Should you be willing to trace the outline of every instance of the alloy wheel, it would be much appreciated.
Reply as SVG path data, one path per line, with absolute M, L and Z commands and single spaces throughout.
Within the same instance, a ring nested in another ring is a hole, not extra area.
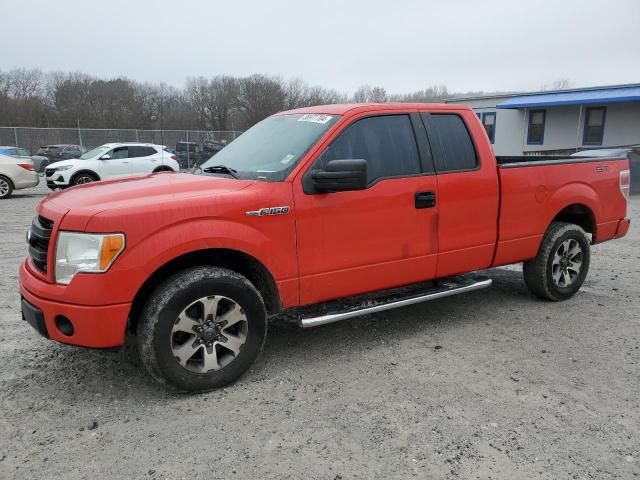
M 3 197 L 9 194 L 10 188 L 8 181 L 3 178 L 0 178 L 0 197 Z
M 552 277 L 555 283 L 558 287 L 565 288 L 570 286 L 576 281 L 580 274 L 583 258 L 583 252 L 580 243 L 574 239 L 567 239 L 559 245 L 553 257 L 552 266 Z
M 206 373 L 213 370 L 219 370 L 233 361 L 239 354 L 247 339 L 248 329 L 248 322 L 244 310 L 238 303 L 231 299 L 223 296 L 209 296 L 198 299 L 185 308 L 175 320 L 171 333 L 170 344 L 172 353 L 177 362 L 184 368 L 195 373 Z

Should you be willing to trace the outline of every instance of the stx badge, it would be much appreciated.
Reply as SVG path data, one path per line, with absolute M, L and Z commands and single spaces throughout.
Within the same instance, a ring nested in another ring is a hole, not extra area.
M 283 215 L 288 214 L 290 210 L 290 206 L 282 206 L 280 207 L 276 207 L 262 208 L 258 210 L 252 211 L 247 211 L 246 214 L 248 216 L 257 216 L 259 217 L 269 215 Z

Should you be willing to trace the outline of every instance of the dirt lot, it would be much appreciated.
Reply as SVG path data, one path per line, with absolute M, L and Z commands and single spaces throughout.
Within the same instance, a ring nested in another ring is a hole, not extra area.
M 576 479 L 640 478 L 640 229 L 640 197 L 632 198 L 631 215 L 635 224 L 627 238 L 594 247 L 591 272 L 581 293 L 562 305 L 539 301 L 526 292 L 519 267 L 489 271 L 495 283 L 491 289 L 304 331 L 286 324 L 272 324 L 263 357 L 236 385 L 213 393 L 193 396 L 168 393 L 143 374 L 130 351 L 110 353 L 63 346 L 41 338 L 20 317 L 16 269 L 26 250 L 24 237 L 37 203 L 46 193 L 44 187 L 20 192 L 0 206 L 0 478 L 142 478 L 226 478 L 356 479 L 385 478 Z

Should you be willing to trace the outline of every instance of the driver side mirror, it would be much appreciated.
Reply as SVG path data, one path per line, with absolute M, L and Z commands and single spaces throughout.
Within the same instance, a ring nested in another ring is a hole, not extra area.
M 305 184 L 303 185 L 305 193 L 327 193 L 343 191 L 363 190 L 367 188 L 367 161 L 363 159 L 344 159 L 342 160 L 333 160 L 328 162 L 324 170 L 311 170 L 305 177 Z
M 99 159 L 102 160 L 107 160 L 111 159 L 111 156 L 107 154 L 100 156 Z

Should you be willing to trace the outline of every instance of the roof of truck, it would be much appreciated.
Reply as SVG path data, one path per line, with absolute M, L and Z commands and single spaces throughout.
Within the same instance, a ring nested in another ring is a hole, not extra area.
M 354 110 L 399 110 L 422 109 L 455 110 L 469 110 L 469 107 L 454 104 L 432 103 L 411 103 L 392 102 L 388 103 L 366 103 L 344 104 L 332 104 L 307 107 L 281 112 L 278 114 L 326 114 L 343 115 Z

